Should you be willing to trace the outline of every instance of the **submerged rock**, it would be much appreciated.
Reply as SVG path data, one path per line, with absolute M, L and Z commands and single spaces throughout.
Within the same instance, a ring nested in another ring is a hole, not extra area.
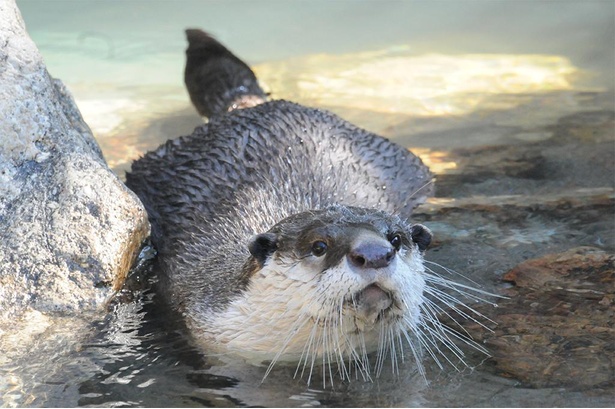
M 491 361 L 499 374 L 518 379 L 524 384 L 533 387 L 567 387 L 577 389 L 612 386 L 615 381 L 615 256 L 593 247 L 577 247 L 561 253 L 547 255 L 521 263 L 503 276 L 503 280 L 513 285 L 503 294 L 508 298 L 499 301 L 497 309 L 476 308 L 489 315 L 498 324 L 492 327 L 492 332 L 476 324 L 464 323 L 466 329 L 476 341 L 484 343 L 492 355 Z
M 27 34 L 20 14 L 13 0 L 0 2 L 0 123 L 0 346 L 3 332 L 21 326 L 17 319 L 26 312 L 77 311 L 99 307 L 121 284 L 149 230 L 146 213 L 139 201 L 109 169 L 96 142 L 68 92 L 61 82 L 50 78 L 36 47 Z

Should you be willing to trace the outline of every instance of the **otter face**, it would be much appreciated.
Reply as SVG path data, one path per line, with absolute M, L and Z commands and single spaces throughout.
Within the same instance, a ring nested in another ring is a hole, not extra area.
M 340 223 L 330 216 L 319 218 L 313 212 L 295 216 L 283 222 L 291 224 L 292 230 L 279 225 L 271 231 L 255 236 L 249 244 L 250 251 L 261 267 L 260 275 L 272 270 L 274 275 L 283 274 L 287 278 L 307 283 L 317 282 L 316 290 L 320 293 L 311 295 L 320 301 L 312 313 L 313 317 L 323 316 L 323 306 L 333 310 L 343 301 L 342 317 L 351 318 L 354 325 L 353 331 L 360 332 L 372 327 L 379 321 L 393 322 L 403 318 L 418 297 L 410 292 L 421 293 L 424 285 L 421 275 L 423 271 L 421 254 L 431 242 L 431 232 L 421 225 L 408 226 L 393 218 L 379 214 L 376 219 L 373 214 L 341 219 Z
M 370 370 L 367 353 L 378 350 L 381 362 L 385 353 L 398 349 L 398 344 L 415 332 L 420 319 L 425 283 L 422 254 L 431 241 L 431 233 L 423 226 L 406 224 L 396 217 L 372 210 L 334 205 L 326 210 L 299 213 L 281 221 L 269 231 L 253 237 L 248 246 L 252 259 L 246 264 L 259 266 L 252 272 L 248 289 L 221 314 L 216 317 L 210 328 L 216 332 L 216 341 L 235 353 L 258 360 L 293 361 L 309 368 L 316 362 L 337 362 L 343 379 L 347 376 L 351 364 L 368 379 Z

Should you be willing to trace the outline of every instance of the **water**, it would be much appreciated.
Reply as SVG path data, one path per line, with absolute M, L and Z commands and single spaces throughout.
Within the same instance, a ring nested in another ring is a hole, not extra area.
M 500 292 L 505 286 L 499 279 L 507 270 L 528 259 L 586 244 L 612 253 L 615 249 L 613 206 L 615 135 L 613 130 L 615 53 L 615 3 L 607 1 L 563 2 L 367 2 L 249 2 L 79 1 L 19 1 L 28 31 L 41 50 L 51 74 L 62 79 L 73 93 L 112 167 L 121 177 L 133 159 L 171 137 L 186 134 L 202 122 L 190 104 L 182 83 L 186 26 L 207 28 L 252 65 L 274 96 L 329 109 L 358 124 L 414 149 L 437 174 L 437 197 L 418 210 L 415 217 L 433 230 L 436 240 L 426 258 L 463 273 L 489 291 Z M 112 305 L 109 313 L 97 311 L 79 317 L 30 315 L 31 330 L 0 355 L 0 396 L 4 406 L 569 406 L 614 406 L 612 386 L 533 388 L 497 373 L 484 355 L 467 350 L 469 367 L 457 371 L 427 362 L 428 386 L 409 359 L 397 376 L 385 370 L 381 379 L 340 384 L 324 388 L 318 373 L 308 387 L 305 379 L 293 379 L 294 368 L 278 368 L 262 383 L 264 370 L 224 357 L 205 356 L 192 347 L 179 318 L 161 304 L 155 292 L 155 276 L 146 269 L 133 277 L 134 299 L 127 295 Z

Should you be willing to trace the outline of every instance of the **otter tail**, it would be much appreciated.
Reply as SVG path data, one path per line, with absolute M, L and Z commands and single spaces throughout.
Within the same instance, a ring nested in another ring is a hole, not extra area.
M 259 86 L 256 77 L 248 65 L 242 61 L 206 32 L 199 29 L 187 29 L 186 34 L 189 45 L 186 51 L 185 83 L 192 102 L 202 116 L 209 117 L 236 109 L 251 107 L 265 102 L 267 98 L 266 94 Z

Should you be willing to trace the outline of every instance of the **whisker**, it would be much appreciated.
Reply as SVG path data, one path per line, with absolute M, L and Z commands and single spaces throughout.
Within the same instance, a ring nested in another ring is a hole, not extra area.
M 461 361 L 462 361 L 463 352 L 455 343 L 450 340 L 446 334 L 447 327 L 439 322 L 436 317 L 432 316 L 428 314 L 424 317 L 428 318 L 427 319 L 422 326 L 424 330 L 421 335 L 429 336 L 428 338 L 437 349 L 437 341 L 439 341 Z M 442 353 L 438 347 L 438 352 L 448 360 L 445 354 Z M 427 322 L 432 323 L 434 327 L 427 325 Z M 429 315 L 429 318 L 426 316 Z
M 451 362 L 449 358 L 444 354 L 443 355 L 438 347 L 438 343 L 434 341 L 432 337 L 440 335 L 439 333 L 435 332 L 428 331 L 427 333 L 423 331 L 416 331 L 415 334 L 421 345 L 426 349 L 428 353 L 436 363 L 442 371 L 444 367 L 431 347 L 433 346 L 438 353 L 452 366 L 457 370 L 457 366 Z M 427 326 L 423 326 L 424 329 L 431 329 Z M 448 347 L 448 344 L 444 343 L 447 347 Z
M 403 330 L 399 333 L 404 336 L 409 346 L 414 358 L 419 372 L 426 382 L 428 382 L 426 374 L 425 369 L 422 363 L 420 351 L 417 350 L 417 346 L 415 345 L 407 331 Z M 417 331 L 411 325 L 410 328 L 415 335 Z
M 285 339 L 285 340 L 280 348 L 270 363 L 261 381 L 261 384 L 265 380 L 270 373 L 276 363 L 279 359 L 281 355 L 285 352 L 289 344 L 292 339 L 303 326 L 305 326 L 310 319 L 309 317 L 305 317 L 303 320 L 299 320 L 297 325 L 293 327 Z
M 431 310 L 428 321 L 434 326 L 429 329 L 443 333 L 445 332 L 450 334 L 467 345 L 472 347 L 472 348 L 481 352 L 488 355 L 488 351 L 481 345 L 474 341 L 461 324 L 453 319 L 453 321 L 466 333 L 464 334 L 442 323 L 435 315 L 435 311 Z M 451 340 L 451 345 L 454 345 L 456 350 L 463 354 L 460 348 L 458 348 Z
M 412 198 L 416 195 L 422 190 L 429 186 L 434 184 L 435 180 L 433 179 L 425 183 L 421 186 L 415 190 L 407 197 Z
M 301 377 L 302 379 L 307 365 L 315 335 L 315 333 L 320 325 L 317 318 L 314 322 L 313 327 L 311 331 L 307 341 L 302 351 L 294 377 L 296 377 L 302 362 L 303 362 L 303 366 L 301 369 L 300 379 Z M 309 384 L 309 378 L 308 380 L 308 386 Z
M 464 296 L 483 302 L 494 305 L 494 303 L 479 297 L 474 294 L 479 294 L 502 299 L 507 299 L 508 297 L 486 291 L 481 289 L 482 285 L 474 281 L 460 273 L 442 266 L 436 263 L 424 259 L 424 264 L 433 264 L 443 269 L 450 274 L 458 275 L 476 285 L 476 288 L 462 283 L 450 280 L 444 277 L 426 265 L 424 266 L 427 274 L 424 277 L 426 281 L 430 281 L 458 292 L 463 293 Z M 458 290 L 461 288 L 471 291 L 469 293 Z
M 338 327 L 340 330 L 338 335 L 336 338 L 336 352 L 335 356 L 338 364 L 338 370 L 340 374 L 342 380 L 346 379 L 350 380 L 350 375 L 346 367 L 345 360 L 343 356 L 342 345 L 340 345 L 340 338 L 346 342 L 347 339 L 344 333 L 343 314 L 344 300 L 340 299 L 338 319 Z
M 393 332 L 393 328 L 390 326 L 388 326 L 388 336 L 390 344 L 391 369 L 393 374 L 399 376 L 399 368 L 397 360 L 397 353 L 395 345 L 395 338 Z
M 327 326 L 328 317 L 324 323 L 323 334 L 324 332 L 323 339 L 323 367 L 325 364 L 325 355 L 327 359 L 327 366 L 329 370 L 329 375 L 332 388 L 334 389 L 331 357 L 331 353 L 330 342 L 332 342 L 332 330 L 336 327 L 331 325 Z M 326 387 L 326 378 L 327 377 L 323 376 L 323 386 Z
M 473 316 L 460 309 L 457 305 L 467 308 L 472 313 L 480 318 L 488 321 L 494 324 L 497 324 L 495 322 L 474 309 L 450 296 L 446 293 L 434 295 L 430 292 L 427 294 L 433 295 L 438 300 L 465 319 L 470 320 L 474 322 L 490 332 L 493 332 L 493 330 Z M 437 309 L 439 313 L 445 315 L 461 328 L 464 328 L 457 320 L 450 315 L 450 313 L 428 298 L 425 298 L 425 303 L 431 305 L 435 309 Z M 457 301 L 456 305 L 448 301 L 444 301 L 444 298 L 448 298 L 449 296 L 451 300 Z
M 319 348 L 323 347 L 322 346 L 322 342 L 324 342 L 323 337 L 323 332 L 321 327 L 318 327 L 320 336 L 318 337 L 314 348 L 313 351 L 310 369 L 310 373 L 308 379 L 308 385 L 310 383 L 315 364 L 316 364 L 316 359 L 318 358 L 318 354 Z M 324 363 L 324 349 L 323 351 L 323 365 Z M 324 372 L 324 367 L 323 370 Z
M 483 286 L 479 283 L 471 279 L 465 275 L 455 270 L 451 269 L 433 261 L 423 259 L 425 265 L 426 264 L 433 265 L 440 268 L 450 275 L 455 275 L 461 277 L 466 280 L 472 283 L 478 287 L 482 287 Z M 429 268 L 430 273 L 431 272 L 435 275 L 439 277 L 443 277 L 434 270 Z M 428 268 L 426 265 L 425 268 Z
M 405 363 L 405 357 L 401 332 L 398 328 L 396 339 L 398 343 L 399 356 L 400 356 L 402 364 L 403 363 Z
M 454 282 L 443 278 L 428 274 L 424 276 L 426 283 L 433 283 L 433 286 L 427 286 L 425 290 L 430 290 L 436 288 L 438 286 L 449 289 L 462 296 L 469 299 L 497 306 L 497 304 L 489 301 L 486 299 L 477 295 L 476 293 L 489 296 L 497 296 L 497 295 L 459 283 Z M 501 298 L 505 297 L 499 296 Z

